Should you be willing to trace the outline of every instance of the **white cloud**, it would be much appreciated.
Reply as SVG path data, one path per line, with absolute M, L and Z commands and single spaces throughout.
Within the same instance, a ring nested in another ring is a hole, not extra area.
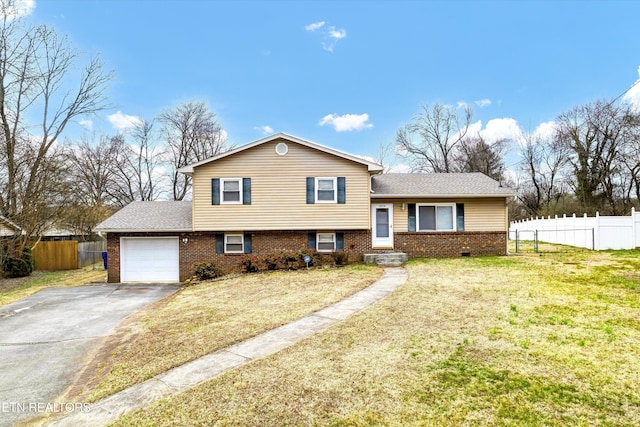
M 479 106 L 481 108 L 488 106 L 492 104 L 492 102 L 490 99 L 486 98 L 483 99 L 475 101 L 475 104 Z
M 328 34 L 330 38 L 337 39 L 342 39 L 346 37 L 346 31 L 347 30 L 343 29 L 336 30 L 335 27 L 330 27 L 328 30 Z
M 640 77 L 635 83 L 633 87 L 627 91 L 623 98 L 623 102 L 629 104 L 632 109 L 636 112 L 640 113 Z M 640 66 L 638 69 L 639 76 L 640 74 Z
M 470 124 L 467 132 L 467 136 L 472 136 L 480 135 L 488 143 L 493 143 L 499 140 L 516 141 L 522 141 L 523 133 L 516 120 L 512 118 L 500 118 L 489 120 L 484 128 L 481 120 Z
M 12 19 L 30 15 L 35 8 L 35 0 L 16 0 L 14 4 L 10 6 L 6 12 L 7 19 Z
M 141 125 L 143 121 L 138 117 L 124 114 L 120 111 L 117 112 L 106 117 L 111 124 L 118 132 L 125 133 L 135 127 Z
M 534 130 L 533 135 L 541 140 L 549 140 L 553 138 L 555 134 L 556 130 L 556 122 L 552 121 L 544 122 L 538 125 L 538 127 Z
M 458 101 L 456 105 L 457 108 L 460 109 L 464 109 L 470 107 L 470 105 L 465 101 Z
M 347 34 L 346 30 L 342 28 L 338 29 L 334 26 L 325 27 L 325 21 L 320 21 L 307 25 L 304 27 L 306 31 L 315 32 L 323 27 L 323 30 L 318 32 L 321 34 L 321 45 L 323 49 L 329 52 L 333 52 L 335 46 L 338 41 L 342 39 L 346 38 Z
M 323 117 L 318 124 L 321 126 L 330 125 L 338 132 L 358 130 L 359 131 L 368 128 L 372 128 L 373 124 L 366 122 L 370 119 L 367 113 L 358 115 L 354 114 L 347 114 L 340 116 L 334 114 L 330 114 Z
M 388 170 L 384 171 L 387 173 L 410 173 L 413 171 L 410 165 L 402 163 L 398 164 L 393 164 L 388 167 Z
M 257 126 L 253 128 L 258 131 L 259 131 L 265 135 L 273 134 L 274 132 L 273 128 L 267 125 L 263 126 Z
M 484 139 L 489 143 L 495 142 L 502 139 L 505 139 L 509 141 L 517 141 L 521 140 L 523 134 L 521 129 L 516 120 L 512 118 L 500 118 L 489 120 L 485 128 L 481 133 Z
M 91 119 L 86 119 L 84 120 L 80 120 L 78 123 L 79 125 L 88 130 L 91 131 L 93 130 L 93 123 Z
M 313 32 L 319 29 L 325 25 L 325 22 L 323 21 L 319 21 L 305 26 L 305 30 Z

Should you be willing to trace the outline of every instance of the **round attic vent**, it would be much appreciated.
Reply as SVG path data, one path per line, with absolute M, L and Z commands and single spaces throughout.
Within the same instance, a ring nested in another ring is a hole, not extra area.
M 287 154 L 288 152 L 288 147 L 286 143 L 281 142 L 276 145 L 275 150 L 277 154 L 283 156 Z

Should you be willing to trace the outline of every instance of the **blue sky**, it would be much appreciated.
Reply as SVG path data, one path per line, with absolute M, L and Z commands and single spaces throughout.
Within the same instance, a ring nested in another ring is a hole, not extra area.
M 640 58 L 640 1 L 329 1 L 97 0 L 36 0 L 28 20 L 33 23 L 44 23 L 69 36 L 74 45 L 88 56 L 99 54 L 108 68 L 116 73 L 107 95 L 116 107 L 90 119 L 95 130 L 114 133 L 114 125 L 129 117 L 152 119 L 161 111 L 192 99 L 207 101 L 234 144 L 244 144 L 275 132 L 284 132 L 355 154 L 375 156 L 380 144 L 393 142 L 397 128 L 409 122 L 423 104 L 472 105 L 477 129 L 494 136 L 533 130 L 576 105 L 619 96 L 639 79 Z M 625 99 L 640 103 L 640 84 Z

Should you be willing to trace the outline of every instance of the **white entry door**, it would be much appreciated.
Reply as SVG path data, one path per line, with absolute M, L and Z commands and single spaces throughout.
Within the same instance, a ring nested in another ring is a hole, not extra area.
M 372 204 L 372 246 L 375 248 L 393 248 L 393 204 L 389 203 L 390 204 Z

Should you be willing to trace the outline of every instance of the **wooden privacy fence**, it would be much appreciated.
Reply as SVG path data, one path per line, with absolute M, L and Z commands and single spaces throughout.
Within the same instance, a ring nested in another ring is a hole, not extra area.
M 50 271 L 78 269 L 78 241 L 41 241 L 36 244 L 32 251 L 36 270 L 46 270 Z
M 106 240 L 99 240 L 101 241 L 83 242 L 78 243 L 78 268 L 80 268 L 98 263 L 103 263 L 102 252 L 105 252 L 107 249 Z
M 53 271 L 75 269 L 103 262 L 102 256 L 102 252 L 106 250 L 106 240 L 91 242 L 68 241 L 39 241 L 32 251 L 36 270 L 42 270 Z

